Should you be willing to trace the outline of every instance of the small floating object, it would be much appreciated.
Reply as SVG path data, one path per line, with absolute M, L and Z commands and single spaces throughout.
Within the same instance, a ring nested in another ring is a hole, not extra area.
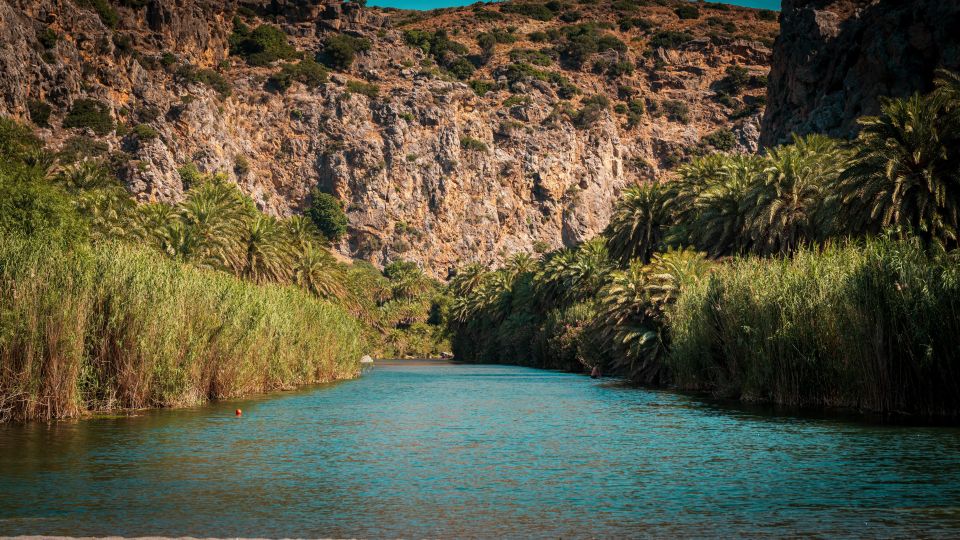
M 240 409 L 236 409 L 235 414 L 235 416 L 239 417 L 242 416 L 242 410 Z

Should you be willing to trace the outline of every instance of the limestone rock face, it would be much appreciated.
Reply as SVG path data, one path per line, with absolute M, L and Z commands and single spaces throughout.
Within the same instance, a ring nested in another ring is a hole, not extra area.
M 959 69 L 960 62 L 960 2 L 937 0 L 914 0 L 903 2 L 888 0 L 784 0 L 782 4 L 781 33 L 774 46 L 767 107 L 762 122 L 760 145 L 769 146 L 788 140 L 791 133 L 803 134 L 813 132 L 845 137 L 853 135 L 858 131 L 856 120 L 859 116 L 879 113 L 879 96 L 898 97 L 931 90 L 935 68 Z
M 204 172 L 224 172 L 265 211 L 282 217 L 304 210 L 314 186 L 340 197 L 349 217 L 349 234 L 337 248 L 343 254 L 381 264 L 400 259 L 415 261 L 435 277 L 445 277 L 450 268 L 472 261 L 496 263 L 516 252 L 572 245 L 596 235 L 607 225 L 616 196 L 629 185 L 668 177 L 671 167 L 703 148 L 703 137 L 720 130 L 731 130 L 736 152 L 757 149 L 759 111 L 741 115 L 717 99 L 716 85 L 730 65 L 742 66 L 758 77 L 768 71 L 770 50 L 759 42 L 724 36 L 700 37 L 670 50 L 656 48 L 644 54 L 646 34 L 619 34 L 631 49 L 616 57 L 635 66 L 633 73 L 615 80 L 587 66 L 562 71 L 579 92 L 561 99 L 555 86 L 537 79 L 497 86 L 480 97 L 469 85 L 439 72 L 427 55 L 404 42 L 402 28 L 461 28 L 457 39 L 478 56 L 477 33 L 515 24 L 518 37 L 557 25 L 516 16 L 501 22 L 480 22 L 469 8 L 445 10 L 413 24 L 394 22 L 406 13 L 359 8 L 356 4 L 313 0 L 241 1 L 185 0 L 112 3 L 119 15 L 117 24 L 109 28 L 93 10 L 69 0 L 0 0 L 0 112 L 28 122 L 30 102 L 43 101 L 51 106 L 50 126 L 38 130 L 53 148 L 95 143 L 119 165 L 119 174 L 139 201 L 179 201 L 185 190 L 178 169 L 191 162 Z M 330 81 L 313 89 L 297 82 L 281 93 L 266 82 L 281 64 L 253 67 L 228 52 L 234 16 L 241 12 L 250 27 L 269 21 L 285 31 L 296 48 L 311 57 L 331 33 L 344 32 L 369 39 L 373 45 L 344 72 L 331 72 Z M 121 128 L 105 137 L 61 125 L 74 100 L 87 97 L 105 102 Z M 501 45 L 472 78 L 505 83 L 510 47 L 541 48 L 545 45 L 520 40 L 514 45 Z M 776 27 L 748 9 L 701 10 L 737 21 L 744 33 L 773 35 Z M 661 27 L 703 33 L 703 21 L 679 21 L 670 6 L 651 6 L 643 14 Z M 607 96 L 612 104 L 584 126 L 570 119 L 583 98 L 597 94 Z M 649 110 L 633 123 L 612 107 L 634 98 Z M 219 92 L 195 72 L 217 72 L 232 85 L 229 93 Z M 662 112 L 667 101 L 686 105 L 688 118 L 683 122 Z M 132 127 L 149 124 L 159 137 L 139 141 Z M 374 97 L 355 90 L 360 82 L 379 88 Z M 49 30 L 60 38 L 44 45 L 41 35 Z

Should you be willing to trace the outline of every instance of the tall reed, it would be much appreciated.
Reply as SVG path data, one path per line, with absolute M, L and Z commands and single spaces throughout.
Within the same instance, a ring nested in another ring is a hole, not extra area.
M 360 324 L 342 308 L 292 286 L 256 285 L 218 271 L 204 270 L 173 262 L 154 252 L 124 245 L 111 244 L 65 248 L 39 239 L 0 238 L 0 420 L 52 419 L 119 408 L 179 406 L 355 376 L 362 345 Z
M 727 397 L 800 406 L 840 406 L 876 412 L 940 416 L 960 416 L 960 265 L 955 257 L 922 249 L 917 241 L 876 240 L 828 246 L 819 251 L 801 250 L 791 259 L 743 258 L 718 267 L 710 278 L 684 290 L 670 318 L 672 350 L 667 360 L 675 384 L 682 388 L 704 390 Z

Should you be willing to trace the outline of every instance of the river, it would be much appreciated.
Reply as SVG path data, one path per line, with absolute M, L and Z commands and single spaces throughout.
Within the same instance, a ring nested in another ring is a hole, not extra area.
M 886 426 L 847 420 L 779 415 L 718 406 L 679 394 L 623 387 L 612 381 L 511 366 L 412 363 L 380 366 L 358 380 L 250 400 L 217 403 L 191 409 L 146 411 L 135 416 L 0 426 L 0 534 L 255 536 L 266 537 L 591 537 L 776 535 L 815 534 L 830 536 L 960 536 L 960 429 Z

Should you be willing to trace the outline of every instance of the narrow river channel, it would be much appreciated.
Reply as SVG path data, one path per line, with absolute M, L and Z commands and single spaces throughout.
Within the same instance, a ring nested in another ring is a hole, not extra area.
M 960 428 L 886 426 L 836 419 L 808 418 L 719 407 L 675 393 L 636 389 L 574 375 L 509 366 L 413 363 L 382 365 L 358 380 L 253 400 L 219 403 L 193 409 L 146 411 L 136 416 L 0 426 L 0 535 L 30 534 L 309 537 L 587 537 L 782 535 L 813 533 L 828 536 L 960 536 Z

